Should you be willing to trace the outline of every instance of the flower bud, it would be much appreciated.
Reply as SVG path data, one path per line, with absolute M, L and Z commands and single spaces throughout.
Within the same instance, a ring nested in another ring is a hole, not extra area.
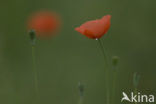
M 113 56 L 112 59 L 112 65 L 114 69 L 116 69 L 119 62 L 119 57 L 117 56 Z
M 35 30 L 30 30 L 29 32 L 30 40 L 32 45 L 35 45 L 36 41 L 36 35 Z
M 80 95 L 80 97 L 83 97 L 84 95 L 84 85 L 80 82 L 79 81 L 78 87 Z

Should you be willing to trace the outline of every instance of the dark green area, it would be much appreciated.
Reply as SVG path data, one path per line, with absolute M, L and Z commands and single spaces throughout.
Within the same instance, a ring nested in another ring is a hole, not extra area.
M 36 51 L 37 67 L 39 75 L 39 91 L 40 98 L 38 104 L 77 104 L 79 99 L 78 86 L 78 82 L 82 82 L 85 86 L 84 104 L 105 104 L 105 92 L 104 70 L 102 54 L 98 47 L 97 41 L 89 39 L 75 31 L 74 28 L 89 20 L 97 19 L 107 14 L 112 14 L 112 24 L 109 31 L 102 39 L 105 47 L 111 56 L 119 56 L 120 58 L 118 72 L 118 77 L 116 85 L 116 92 L 117 92 L 115 100 L 116 104 L 120 104 L 122 93 L 122 91 L 129 93 L 134 90 L 133 85 L 133 73 L 137 72 L 141 75 L 140 82 L 138 89 L 143 94 L 156 94 L 156 82 L 155 78 L 156 68 L 156 11 L 156 0 L 5 0 L 1 0 L 0 3 L 0 104 L 34 104 L 34 91 L 32 66 L 31 49 L 28 32 L 26 30 L 26 25 L 27 19 L 32 12 L 43 10 L 53 10 L 57 12 L 61 15 L 63 23 L 61 31 L 57 36 L 47 40 L 37 40 Z M 111 75 L 113 78 L 113 73 Z

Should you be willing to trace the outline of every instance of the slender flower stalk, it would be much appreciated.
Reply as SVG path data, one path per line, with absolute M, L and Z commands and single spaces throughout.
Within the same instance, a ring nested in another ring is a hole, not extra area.
M 133 83 L 134 89 L 134 93 L 137 94 L 138 89 L 137 88 L 139 84 L 140 76 L 141 75 L 139 75 L 135 72 L 133 76 Z M 137 102 L 134 103 L 137 104 Z
M 100 39 L 95 39 L 98 40 L 99 46 L 103 55 L 103 56 L 105 63 L 104 62 L 105 70 L 105 75 L 106 89 L 106 101 L 107 103 L 105 104 L 110 104 L 110 95 L 109 82 L 109 66 L 107 56 L 106 51 Z
M 32 55 L 33 65 L 34 77 L 34 81 L 36 96 L 38 92 L 38 78 L 36 65 L 35 52 L 35 46 L 32 46 Z
M 116 69 L 113 73 L 113 80 L 112 84 L 113 82 L 112 88 L 113 86 L 112 91 L 112 103 L 115 104 L 115 100 L 116 90 L 117 85 L 116 87 L 117 76 L 117 72 Z
M 36 36 L 35 31 L 34 30 L 30 30 L 29 32 L 30 38 L 32 49 L 32 59 L 33 67 L 34 79 L 35 93 L 37 99 L 38 96 L 38 77 L 37 72 L 36 63 L 35 50 Z
M 79 83 L 78 87 L 80 96 L 78 103 L 79 104 L 83 104 L 84 94 L 84 85 L 80 83 Z
M 116 92 L 117 84 L 116 86 L 117 76 L 118 67 L 119 57 L 115 56 L 113 57 L 112 58 L 112 65 L 113 73 L 112 86 L 112 102 L 113 104 L 117 103 L 115 102 Z
M 137 88 L 134 88 L 134 94 L 138 95 L 137 94 Z M 137 102 L 134 103 L 137 104 Z

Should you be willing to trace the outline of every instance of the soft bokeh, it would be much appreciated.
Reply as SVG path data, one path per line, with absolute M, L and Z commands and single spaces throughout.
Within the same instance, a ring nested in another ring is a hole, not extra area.
M 28 26 L 28 30 L 34 30 L 36 31 L 36 35 L 41 38 L 42 37 L 49 37 L 54 35 L 55 33 L 56 35 L 56 31 L 58 31 L 60 26 L 60 22 L 58 14 L 54 12 L 50 11 L 39 11 L 37 12 L 36 12 L 31 15 L 30 16 L 28 19 L 28 24 L 27 22 Z
M 0 14 L 1 12 L 0 21 L 0 104 L 34 104 L 33 100 L 34 98 L 33 79 L 31 53 L 31 47 L 29 41 L 26 27 L 27 23 L 27 19 L 30 14 L 42 10 L 56 11 L 61 14 L 64 24 L 61 32 L 56 37 L 49 40 L 38 40 L 36 46 L 37 68 L 38 68 L 39 76 L 40 100 L 37 104 L 77 104 L 79 99 L 78 88 L 78 82 L 81 82 L 85 84 L 85 97 L 84 104 L 105 104 L 105 95 L 104 74 L 102 54 L 98 47 L 97 41 L 86 38 L 74 30 L 75 27 L 80 26 L 83 22 L 100 18 L 104 15 L 108 14 L 112 14 L 111 27 L 109 31 L 102 39 L 105 47 L 110 55 L 116 55 L 120 57 L 119 65 L 117 89 L 116 104 L 120 103 L 122 91 L 129 92 L 133 90 L 132 82 L 133 73 L 137 72 L 142 75 L 138 90 L 146 94 L 156 94 L 156 89 L 155 76 L 156 70 L 155 66 L 156 60 L 156 34 L 155 28 L 156 26 L 156 9 L 156 0 L 6 0 L 4 1 L 0 1 Z

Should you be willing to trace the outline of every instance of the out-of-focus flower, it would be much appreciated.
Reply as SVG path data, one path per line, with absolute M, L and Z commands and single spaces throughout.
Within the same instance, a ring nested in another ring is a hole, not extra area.
M 109 29 L 111 24 L 110 19 L 111 21 L 111 15 L 107 15 L 102 18 L 97 20 L 89 21 L 83 24 L 79 27 L 75 28 L 75 30 L 88 37 L 89 38 L 93 39 L 97 39 L 101 38 L 105 33 L 106 35 L 106 33 Z
M 45 37 L 53 35 L 58 29 L 60 26 L 59 16 L 55 13 L 53 12 L 42 11 L 40 12 L 35 13 L 31 16 L 30 17 L 28 21 L 28 29 L 30 30 L 34 30 L 36 31 L 36 35 L 38 36 Z

